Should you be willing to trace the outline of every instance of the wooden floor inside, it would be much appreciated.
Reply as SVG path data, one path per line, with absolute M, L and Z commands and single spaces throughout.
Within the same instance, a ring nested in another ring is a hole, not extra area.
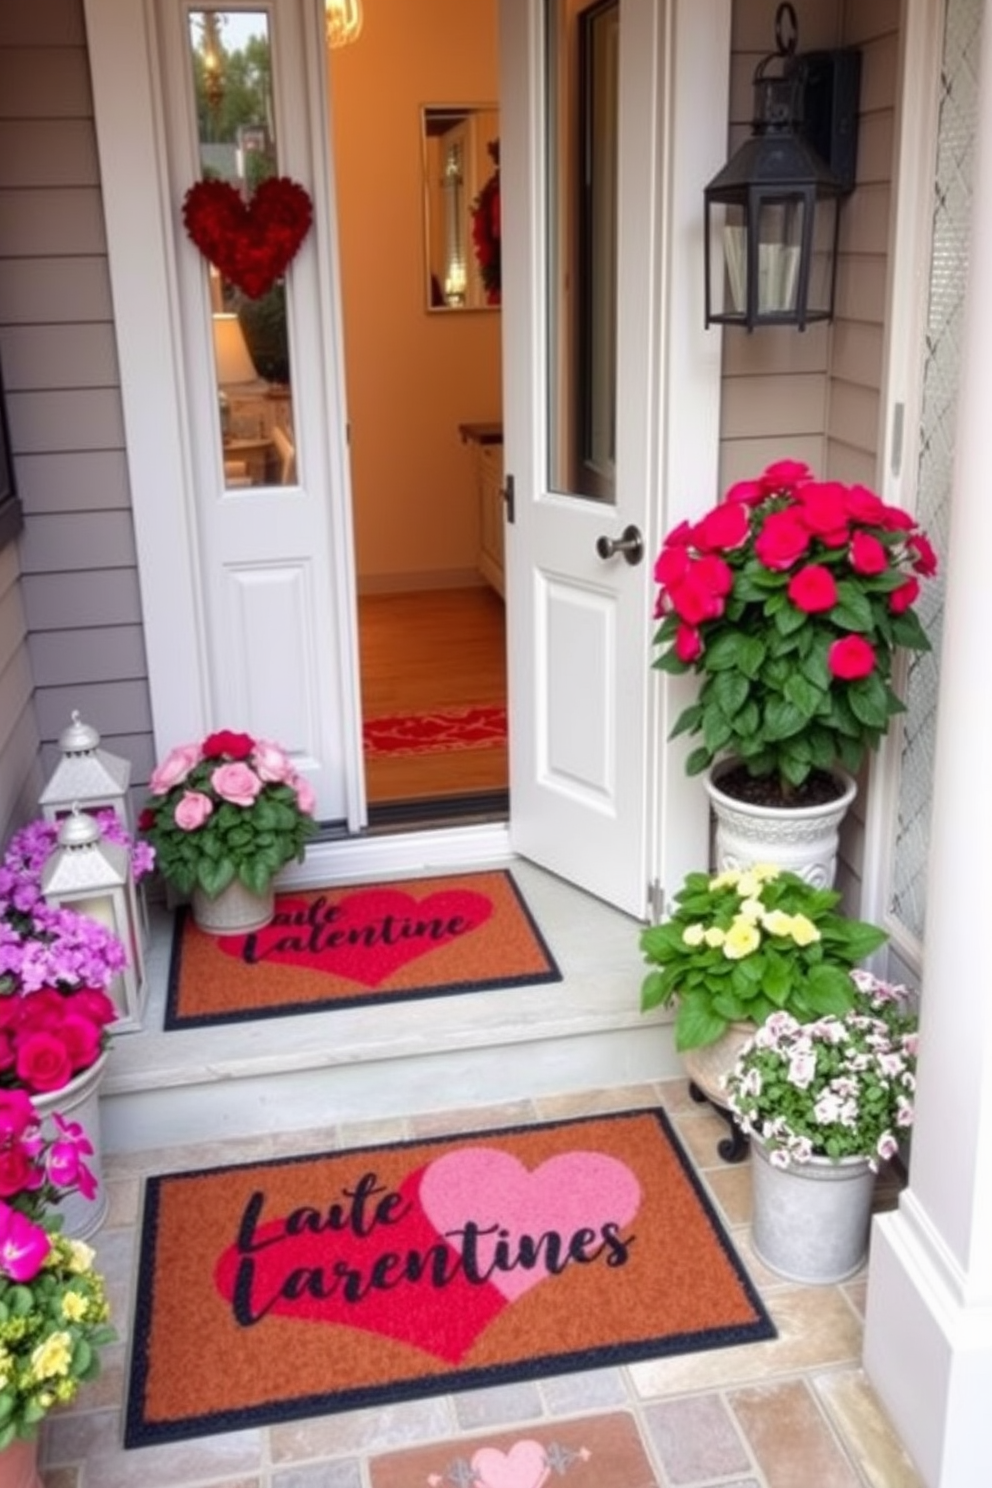
M 503 600 L 488 585 L 469 588 L 360 596 L 358 607 L 363 718 L 369 719 L 483 705 L 506 704 L 505 615 Z M 437 800 L 506 790 L 509 782 L 506 744 L 494 747 L 383 757 L 365 757 L 366 786 L 369 805 Z

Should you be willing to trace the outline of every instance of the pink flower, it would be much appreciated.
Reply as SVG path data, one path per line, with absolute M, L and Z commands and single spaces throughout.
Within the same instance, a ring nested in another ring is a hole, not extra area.
M 872 491 L 862 485 L 852 485 L 848 490 L 846 503 L 848 516 L 851 520 L 870 525 L 880 525 L 885 508 L 881 499 Z
M 30 1156 L 20 1144 L 16 1144 L 0 1149 L 0 1196 L 7 1197 L 15 1196 L 29 1186 L 32 1177 L 34 1165 Z
M 253 804 L 263 787 L 258 775 L 246 764 L 238 762 L 218 767 L 211 775 L 210 782 L 213 788 L 222 799 L 240 807 L 247 808 Z
M 914 604 L 919 595 L 920 589 L 919 581 L 915 578 L 911 577 L 891 593 L 888 600 L 890 611 L 894 614 L 902 614 Z
M 12 1140 L 19 1140 L 30 1127 L 37 1124 L 38 1119 L 33 1104 L 25 1091 L 18 1089 L 0 1089 L 0 1142 L 6 1143 Z
M 937 559 L 936 554 L 929 540 L 922 533 L 915 533 L 906 540 L 906 547 L 915 554 L 913 565 L 916 572 L 926 577 L 933 576 L 937 571 Z
M 790 510 L 774 512 L 767 517 L 762 530 L 755 543 L 755 552 L 760 561 L 770 570 L 782 570 L 790 568 L 792 564 L 805 555 L 811 539 L 811 533 L 796 513 Z
M 65 1043 L 53 1034 L 38 1032 L 31 1034 L 20 1043 L 17 1050 L 16 1069 L 17 1077 L 29 1090 L 45 1092 L 59 1089 L 70 1081 L 73 1075 L 72 1061 Z
M 877 575 L 886 571 L 889 561 L 887 549 L 875 536 L 865 532 L 855 532 L 851 543 L 850 554 L 851 566 L 855 572 L 867 576 Z
M 310 815 L 315 814 L 317 803 L 316 796 L 312 786 L 307 778 L 302 776 L 297 776 L 289 782 L 295 792 L 298 806 L 301 812 Z
M 264 782 L 281 783 L 289 780 L 293 774 L 293 765 L 285 752 L 280 746 L 260 739 L 256 743 L 251 757 L 254 768 L 259 776 Z
M 677 544 L 664 546 L 659 554 L 654 567 L 654 578 L 657 583 L 668 586 L 681 582 L 689 571 L 691 560 L 687 548 Z
M 727 492 L 725 499 L 728 503 L 739 503 L 749 506 L 758 505 L 769 494 L 761 480 L 746 480 L 734 483 Z
M 682 621 L 690 625 L 697 625 L 706 620 L 719 617 L 724 611 L 724 601 L 696 571 L 696 564 L 692 569 L 684 580 L 670 588 L 669 595 L 673 609 Z
M 151 795 L 165 795 L 171 788 L 184 780 L 202 757 L 199 744 L 187 744 L 173 748 L 162 762 L 153 770 L 149 784 Z
M 837 590 L 835 581 L 830 570 L 820 565 L 807 565 L 792 577 L 788 586 L 788 595 L 793 604 L 799 609 L 807 613 L 814 613 L 831 609 L 837 602 Z
M 812 474 L 809 467 L 806 463 L 789 459 L 783 459 L 768 466 L 762 474 L 761 483 L 764 491 L 782 491 L 791 493 L 811 480 Z
M 681 624 L 678 629 L 675 639 L 675 652 L 679 659 L 686 664 L 691 664 L 702 654 L 703 645 L 699 630 L 692 626 Z
M 201 827 L 213 811 L 213 802 L 205 793 L 196 791 L 185 791 L 175 808 L 174 817 L 176 825 L 185 831 L 195 831 Z
M 208 759 L 217 756 L 225 756 L 234 761 L 243 761 L 248 759 L 254 746 L 254 740 L 247 733 L 221 730 L 209 735 L 203 742 L 203 757 Z
M 750 516 L 746 505 L 740 502 L 724 502 L 709 512 L 697 525 L 692 534 L 700 550 L 709 551 L 733 550 L 741 546 L 748 536 L 750 525 Z
M 833 643 L 828 652 L 828 667 L 833 675 L 843 680 L 856 680 L 868 676 L 874 668 L 876 659 L 874 649 L 861 635 L 849 635 Z
M 6 1204 L 0 1201 L 0 1270 L 16 1283 L 28 1283 L 38 1274 L 51 1248 L 51 1238 L 44 1229 Z
M 801 489 L 797 498 L 802 504 L 803 519 L 807 527 L 818 535 L 847 530 L 847 507 L 845 487 L 838 482 L 810 482 Z

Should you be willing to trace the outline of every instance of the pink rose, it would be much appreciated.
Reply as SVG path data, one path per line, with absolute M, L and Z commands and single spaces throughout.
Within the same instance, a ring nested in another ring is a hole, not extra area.
M 807 552 L 811 536 L 809 530 L 793 510 L 786 510 L 769 514 L 755 543 L 755 555 L 769 569 L 778 571 L 787 569 Z
M 222 799 L 240 807 L 247 808 L 253 804 L 263 788 L 263 784 L 254 770 L 244 763 L 238 762 L 220 766 L 210 776 L 212 787 Z
M 723 503 L 712 510 L 699 522 L 694 530 L 694 536 L 699 548 L 705 551 L 733 550 L 742 545 L 748 536 L 750 525 L 750 516 L 747 506 L 741 501 Z
M 312 786 L 307 778 L 302 776 L 297 776 L 289 782 L 296 793 L 297 804 L 301 812 L 310 815 L 315 813 L 317 803 L 315 793 Z
M 683 581 L 671 587 L 669 594 L 673 609 L 683 622 L 690 625 L 697 625 L 706 620 L 718 618 L 725 609 L 724 601 L 701 576 L 694 572 L 696 564 Z
M 835 581 L 829 569 L 819 565 L 807 565 L 792 577 L 788 586 L 788 596 L 792 603 L 800 610 L 806 613 L 814 613 L 831 609 L 837 602 L 837 590 Z
M 6 1143 L 13 1139 L 20 1139 L 27 1129 L 38 1122 L 38 1116 L 28 1094 L 24 1090 L 14 1089 L 2 1089 L 0 1093 L 0 1142 Z
M 842 680 L 856 680 L 868 676 L 875 667 L 875 649 L 860 635 L 850 635 L 833 643 L 828 650 L 828 667 L 832 674 Z
M 920 592 L 920 584 L 916 578 L 911 577 L 889 595 L 889 609 L 894 614 L 901 614 L 907 611 L 916 601 Z
M 937 556 L 929 540 L 921 532 L 908 537 L 906 544 L 907 548 L 915 554 L 913 565 L 915 571 L 925 576 L 933 576 L 937 571 Z
M 691 560 L 687 547 L 675 544 L 670 544 L 663 547 L 656 560 L 654 568 L 654 578 L 657 583 L 668 586 L 682 581 L 688 572 Z
M 174 814 L 176 825 L 185 831 L 194 831 L 200 828 L 213 811 L 213 803 L 204 793 L 195 791 L 186 791 L 176 806 Z
M 173 748 L 162 762 L 153 770 L 149 783 L 150 792 L 154 795 L 165 795 L 171 788 L 184 780 L 202 757 L 199 744 L 188 744 Z
M 886 571 L 889 561 L 887 548 L 870 533 L 856 532 L 852 540 L 849 558 L 851 566 L 856 573 L 867 576 L 874 576 Z
M 93 1023 L 87 1018 L 70 1013 L 63 1019 L 58 1035 L 64 1042 L 75 1071 L 79 1071 L 88 1068 L 95 1063 L 101 1051 L 102 1032 L 99 1026 Z
M 702 640 L 699 631 L 694 627 L 682 624 L 678 628 L 675 639 L 675 651 L 678 659 L 687 664 L 691 664 L 702 654 L 703 648 Z
M 294 772 L 290 759 L 280 746 L 260 739 L 255 745 L 252 755 L 252 765 L 262 781 L 273 783 L 281 783 L 289 780 Z
M 0 1150 L 0 1196 L 7 1197 L 15 1196 L 28 1186 L 34 1170 L 34 1164 L 22 1146 L 17 1145 Z
M 812 482 L 802 488 L 799 494 L 805 523 L 809 529 L 818 535 L 846 529 L 847 521 L 847 503 L 845 486 L 838 482 Z
M 59 1089 L 70 1081 L 73 1075 L 72 1062 L 65 1044 L 54 1035 L 39 1032 L 32 1034 L 20 1042 L 17 1052 L 16 1071 L 18 1079 L 31 1090 L 45 1092 Z
M 761 483 L 766 492 L 792 492 L 812 479 L 811 469 L 806 463 L 790 459 L 783 459 L 768 466 L 762 474 Z

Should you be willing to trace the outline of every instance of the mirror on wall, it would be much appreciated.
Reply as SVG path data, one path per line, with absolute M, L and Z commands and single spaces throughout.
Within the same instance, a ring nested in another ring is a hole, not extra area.
M 499 159 L 499 113 L 495 105 L 425 106 L 421 115 L 425 229 L 425 289 L 427 309 L 435 311 L 498 309 L 501 295 Z
M 297 479 L 285 281 L 280 278 L 266 293 L 252 298 L 203 261 L 209 277 L 212 343 L 225 488 L 295 484 Z M 191 9 L 188 30 L 195 103 L 201 179 L 228 181 L 247 204 L 262 181 L 279 173 L 268 15 L 259 9 Z

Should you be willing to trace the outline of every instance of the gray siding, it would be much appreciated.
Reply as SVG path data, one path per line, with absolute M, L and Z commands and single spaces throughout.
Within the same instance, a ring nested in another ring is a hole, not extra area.
M 26 524 L 18 548 L 0 557 L 0 833 L 32 808 L 39 784 L 55 763 L 58 737 L 74 708 L 100 732 L 107 748 L 132 760 L 135 782 L 145 781 L 152 764 L 150 711 L 114 332 L 82 0 L 38 0 L 0 6 L 0 348 L 6 377 L 11 438 Z

